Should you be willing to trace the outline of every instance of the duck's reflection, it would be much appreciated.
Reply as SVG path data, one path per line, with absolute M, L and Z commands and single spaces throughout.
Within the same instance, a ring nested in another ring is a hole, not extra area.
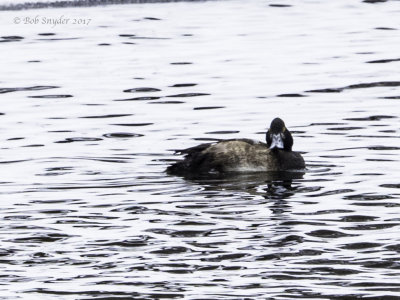
M 210 191 L 220 191 L 222 190 L 235 192 L 241 192 L 245 191 L 252 195 L 261 195 L 267 200 L 273 199 L 276 200 L 280 200 L 287 199 L 293 196 L 299 188 L 299 184 L 292 184 L 303 178 L 305 172 L 301 171 L 276 171 L 272 172 L 262 172 L 258 173 L 238 174 L 233 173 L 221 175 L 222 174 L 209 175 L 211 174 L 196 176 L 184 177 L 186 180 L 203 185 L 205 190 Z
M 303 179 L 304 172 L 279 172 L 279 174 L 274 174 L 272 178 L 267 182 L 267 187 L 263 190 L 265 191 L 264 198 L 269 199 L 276 199 L 276 200 L 289 198 L 295 194 L 299 186 L 293 185 L 293 180 Z
M 293 204 L 290 200 L 296 193 L 300 193 L 304 188 L 302 181 L 305 171 L 279 171 L 275 172 L 230 174 L 210 176 L 210 175 L 187 179 L 188 183 L 202 186 L 201 192 L 208 201 L 201 201 L 202 213 L 212 217 L 213 221 L 220 220 L 224 222 L 229 221 L 233 227 L 236 221 L 241 221 L 240 226 L 247 224 L 242 230 L 248 231 L 248 241 L 242 249 L 250 250 L 257 249 L 260 254 L 256 259 L 262 260 L 271 259 L 277 253 L 287 253 L 286 247 L 303 242 L 302 235 L 296 234 L 295 224 L 299 221 L 292 214 Z M 227 244 L 232 242 L 227 234 Z

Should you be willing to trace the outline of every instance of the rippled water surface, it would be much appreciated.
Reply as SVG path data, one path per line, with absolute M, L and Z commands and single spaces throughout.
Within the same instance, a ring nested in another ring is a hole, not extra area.
M 400 295 L 400 167 L 399 160 L 400 48 L 399 21 L 400 1 L 322 1 L 274 2 L 253 0 L 117 5 L 101 7 L 0 11 L 0 47 L 2 55 L 0 87 L 1 240 L 0 253 L 0 299 L 287 299 L 398 299 Z M 188 179 L 167 175 L 163 170 L 178 157 L 172 151 L 215 140 L 242 137 L 263 140 L 268 124 L 276 115 L 284 119 L 295 140 L 294 149 L 303 153 L 308 167 L 304 174 L 248 174 L 223 178 Z M 90 25 L 24 23 L 34 17 L 52 19 L 62 18 L 91 20 Z

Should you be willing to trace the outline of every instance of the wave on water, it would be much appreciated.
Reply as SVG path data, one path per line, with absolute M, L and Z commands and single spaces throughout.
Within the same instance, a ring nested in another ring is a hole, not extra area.
M 53 1 L 27 2 L 23 1 L 16 3 L 18 1 L 14 1 L 11 3 L 8 1 L 0 1 L 0 11 L 21 10 L 33 9 L 48 8 L 78 7 L 84 7 L 106 5 L 125 4 L 148 3 L 158 3 L 181 2 L 195 2 L 214 1 L 212 0 L 75 0 Z

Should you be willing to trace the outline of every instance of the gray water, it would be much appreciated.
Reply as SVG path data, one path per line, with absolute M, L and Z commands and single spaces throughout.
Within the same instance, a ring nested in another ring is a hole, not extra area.
M 119 5 L 99 7 L 0 11 L 0 47 L 2 55 L 0 87 L 0 161 L 1 167 L 0 192 L 1 234 L 0 257 L 0 299 L 400 299 L 400 201 L 399 126 L 400 2 L 322 1 L 275 2 L 251 0 Z M 187 179 L 168 175 L 163 170 L 178 157 L 172 151 L 219 139 L 244 138 L 263 140 L 270 121 L 278 116 L 285 120 L 294 137 L 294 150 L 302 152 L 308 166 L 306 172 L 282 178 L 282 174 L 247 174 L 222 178 Z M 65 24 L 42 24 L 43 20 L 61 19 L 71 19 Z

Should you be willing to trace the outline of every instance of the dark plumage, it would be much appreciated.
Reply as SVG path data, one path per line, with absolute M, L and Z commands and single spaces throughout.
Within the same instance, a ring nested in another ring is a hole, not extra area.
M 293 139 L 290 133 L 286 128 L 284 123 L 281 119 L 277 118 L 272 121 L 266 136 L 267 144 L 249 139 L 238 139 L 226 140 L 215 143 L 202 144 L 194 147 L 179 151 L 180 154 L 185 154 L 184 160 L 178 162 L 168 167 L 166 171 L 170 174 L 185 175 L 192 175 L 210 173 L 247 172 L 278 171 L 296 169 L 304 169 L 305 165 L 304 160 L 300 153 L 291 151 L 293 143 Z
M 290 132 L 285 126 L 284 121 L 279 118 L 275 118 L 271 123 L 270 129 L 268 131 L 266 135 L 267 146 L 272 149 L 279 148 L 277 149 L 282 149 L 286 151 L 292 151 L 293 141 L 293 140 L 292 136 Z M 274 145 L 270 145 L 275 141 L 276 142 Z M 282 147 L 279 147 L 280 142 Z M 273 146 L 272 148 L 270 147 Z

